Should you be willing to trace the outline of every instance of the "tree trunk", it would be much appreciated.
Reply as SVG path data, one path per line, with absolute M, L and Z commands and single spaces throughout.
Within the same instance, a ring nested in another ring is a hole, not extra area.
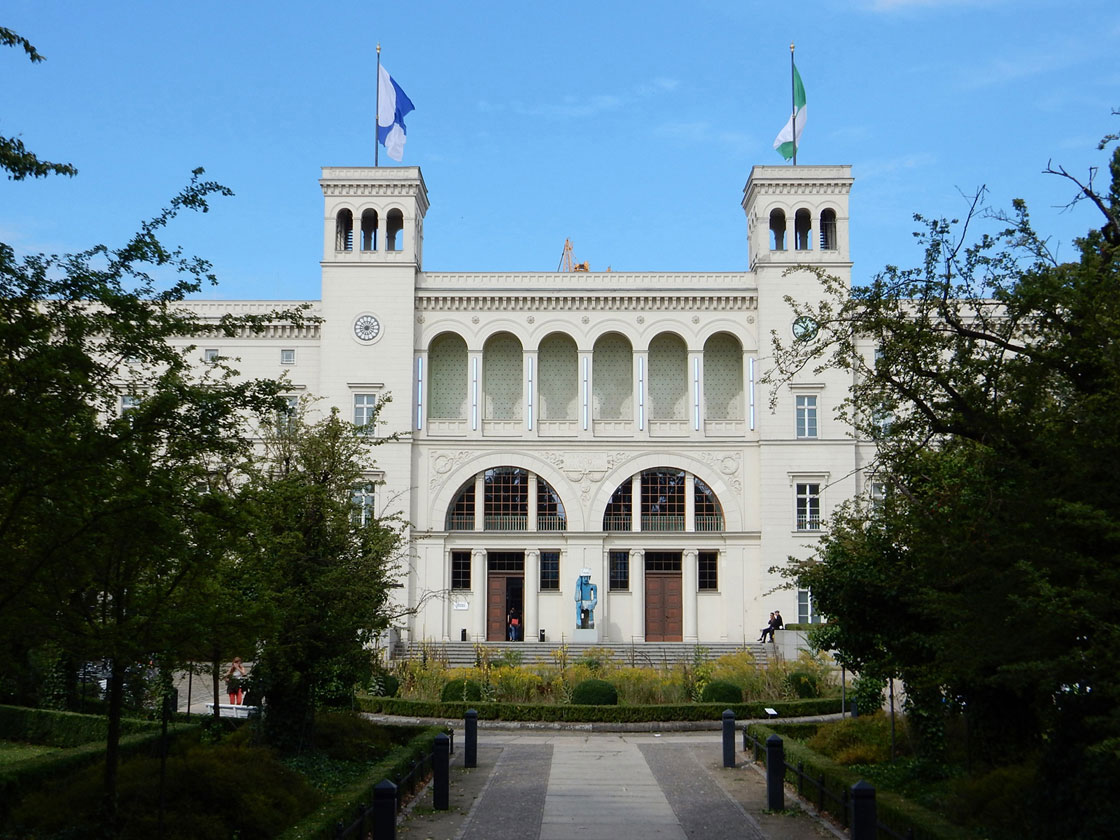
M 113 657 L 108 683 L 108 717 L 103 798 L 103 814 L 106 828 L 111 832 L 116 829 L 117 783 L 119 764 L 119 745 L 121 733 L 125 668 L 119 657 Z

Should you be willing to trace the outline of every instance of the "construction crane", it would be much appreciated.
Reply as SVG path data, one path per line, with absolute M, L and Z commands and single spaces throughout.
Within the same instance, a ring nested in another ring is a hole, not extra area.
M 564 245 L 561 259 L 557 269 L 558 272 L 590 272 L 589 262 L 573 263 L 573 245 L 570 240 L 566 237 Z

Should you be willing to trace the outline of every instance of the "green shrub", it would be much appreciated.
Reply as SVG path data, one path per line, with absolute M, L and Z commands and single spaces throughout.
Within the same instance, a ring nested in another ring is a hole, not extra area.
M 710 703 L 728 703 L 732 704 L 742 702 L 743 696 L 742 689 L 733 683 L 725 680 L 713 680 L 704 687 L 701 696 L 701 702 Z
M 194 745 L 170 754 L 166 769 L 164 831 L 161 836 L 170 840 L 224 840 L 229 837 L 262 838 L 278 836 L 289 824 L 315 808 L 323 798 L 301 776 L 276 761 L 267 749 L 224 744 L 215 746 Z M 20 836 L 64 831 L 78 825 L 95 825 L 102 794 L 103 766 L 92 766 L 28 796 L 12 815 Z M 122 830 L 118 837 L 149 839 L 160 835 L 156 827 L 159 814 L 159 760 L 144 756 L 121 764 L 118 785 Z
M 854 701 L 858 710 L 861 715 L 871 715 L 883 708 L 883 693 L 887 683 L 886 678 L 879 678 L 862 674 L 855 677 L 852 684 L 850 699 Z
M 375 674 L 371 680 L 370 689 L 370 693 L 374 696 L 394 697 L 398 694 L 400 687 L 400 680 L 392 674 L 385 672 L 380 672 Z
M 786 685 L 789 692 L 795 696 L 804 699 L 820 696 L 820 677 L 816 672 L 804 670 L 796 670 L 788 673 L 785 678 Z
M 443 702 L 456 702 L 461 701 L 468 702 L 482 700 L 482 687 L 477 681 L 460 678 L 450 680 L 444 686 L 439 699 Z
M 595 679 L 588 679 L 576 685 L 572 693 L 572 705 L 618 705 L 618 693 L 614 686 L 605 680 Z
M 851 718 L 820 725 L 806 744 L 811 748 L 841 765 L 869 764 L 889 761 L 891 756 L 891 723 L 887 715 L 880 714 Z M 896 725 L 895 740 L 895 755 L 908 755 L 912 752 L 908 735 L 904 723 L 900 721 Z

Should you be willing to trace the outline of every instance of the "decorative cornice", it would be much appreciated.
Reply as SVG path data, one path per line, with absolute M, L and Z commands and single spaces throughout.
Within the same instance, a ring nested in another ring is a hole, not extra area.
M 753 294 L 739 294 L 677 295 L 669 294 L 647 295 L 608 295 L 604 294 L 560 295 L 477 294 L 473 295 L 417 294 L 415 308 L 419 311 L 643 311 L 744 311 L 757 309 L 757 296 Z

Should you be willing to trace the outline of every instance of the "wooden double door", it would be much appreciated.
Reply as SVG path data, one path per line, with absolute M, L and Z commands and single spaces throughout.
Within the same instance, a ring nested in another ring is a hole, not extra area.
M 645 568 L 645 640 L 651 642 L 678 642 L 683 640 L 683 613 L 681 552 L 647 552 Z
M 486 641 L 503 641 L 509 639 L 509 616 L 514 613 L 519 619 L 517 641 L 524 640 L 524 552 L 487 552 L 487 624 Z

